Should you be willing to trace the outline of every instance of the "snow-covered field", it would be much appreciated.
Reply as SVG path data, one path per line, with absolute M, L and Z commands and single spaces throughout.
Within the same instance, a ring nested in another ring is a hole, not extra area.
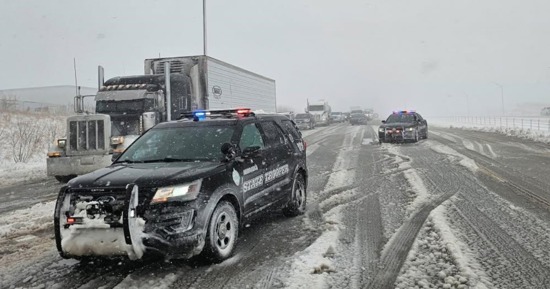
M 46 155 L 49 146 L 53 145 L 56 138 L 65 136 L 65 120 L 66 116 L 40 113 L 10 112 L 1 112 L 0 117 L 0 186 L 8 186 L 12 184 L 46 178 Z

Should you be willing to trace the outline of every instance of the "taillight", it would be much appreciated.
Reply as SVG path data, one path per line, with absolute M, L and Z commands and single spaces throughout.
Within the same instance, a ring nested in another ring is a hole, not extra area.
M 308 149 L 307 148 L 307 143 L 304 139 L 303 142 L 304 150 Z

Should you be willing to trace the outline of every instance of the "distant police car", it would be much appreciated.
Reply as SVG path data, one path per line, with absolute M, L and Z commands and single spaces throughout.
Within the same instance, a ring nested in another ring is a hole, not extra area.
M 142 135 L 109 167 L 75 178 L 60 190 L 54 214 L 55 236 L 57 248 L 63 258 L 124 255 L 132 259 L 138 259 L 148 252 L 160 253 L 170 258 L 188 258 L 201 253 L 215 260 L 227 259 L 234 249 L 240 228 L 251 218 L 268 209 L 281 209 L 286 216 L 294 216 L 304 213 L 306 204 L 306 193 L 308 174 L 306 163 L 306 145 L 292 121 L 281 115 L 255 115 L 248 109 L 233 110 L 202 111 L 187 115 L 183 120 L 159 124 Z
M 400 142 L 411 141 L 416 142 L 422 138 L 428 138 L 428 128 L 427 121 L 419 114 L 413 111 L 398 111 L 391 114 L 387 119 L 382 121 L 383 125 L 380 126 L 378 131 L 379 135 L 379 142 Z

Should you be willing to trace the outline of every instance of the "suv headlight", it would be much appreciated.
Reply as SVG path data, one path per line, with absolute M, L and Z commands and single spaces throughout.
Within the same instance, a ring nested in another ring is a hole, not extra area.
M 170 201 L 190 201 L 196 199 L 201 187 L 202 179 L 200 179 L 193 182 L 174 186 L 158 188 L 151 202 L 152 203 L 162 203 Z
M 407 131 L 414 131 L 414 128 L 413 127 L 409 127 L 409 128 L 404 129 Z
M 379 128 L 378 132 L 379 130 L 379 132 L 383 132 L 386 130 L 383 128 Z

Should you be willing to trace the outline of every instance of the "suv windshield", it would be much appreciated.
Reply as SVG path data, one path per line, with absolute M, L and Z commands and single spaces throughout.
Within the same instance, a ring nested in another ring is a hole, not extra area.
M 413 123 L 415 119 L 413 114 L 391 114 L 386 121 L 386 123 Z
M 177 127 L 157 129 L 150 130 L 140 138 L 130 147 L 126 150 L 117 162 L 157 162 L 180 161 L 219 161 L 224 157 L 220 150 L 223 143 L 231 142 L 230 141 L 234 131 L 234 127 L 208 126 L 193 126 L 191 127 Z

